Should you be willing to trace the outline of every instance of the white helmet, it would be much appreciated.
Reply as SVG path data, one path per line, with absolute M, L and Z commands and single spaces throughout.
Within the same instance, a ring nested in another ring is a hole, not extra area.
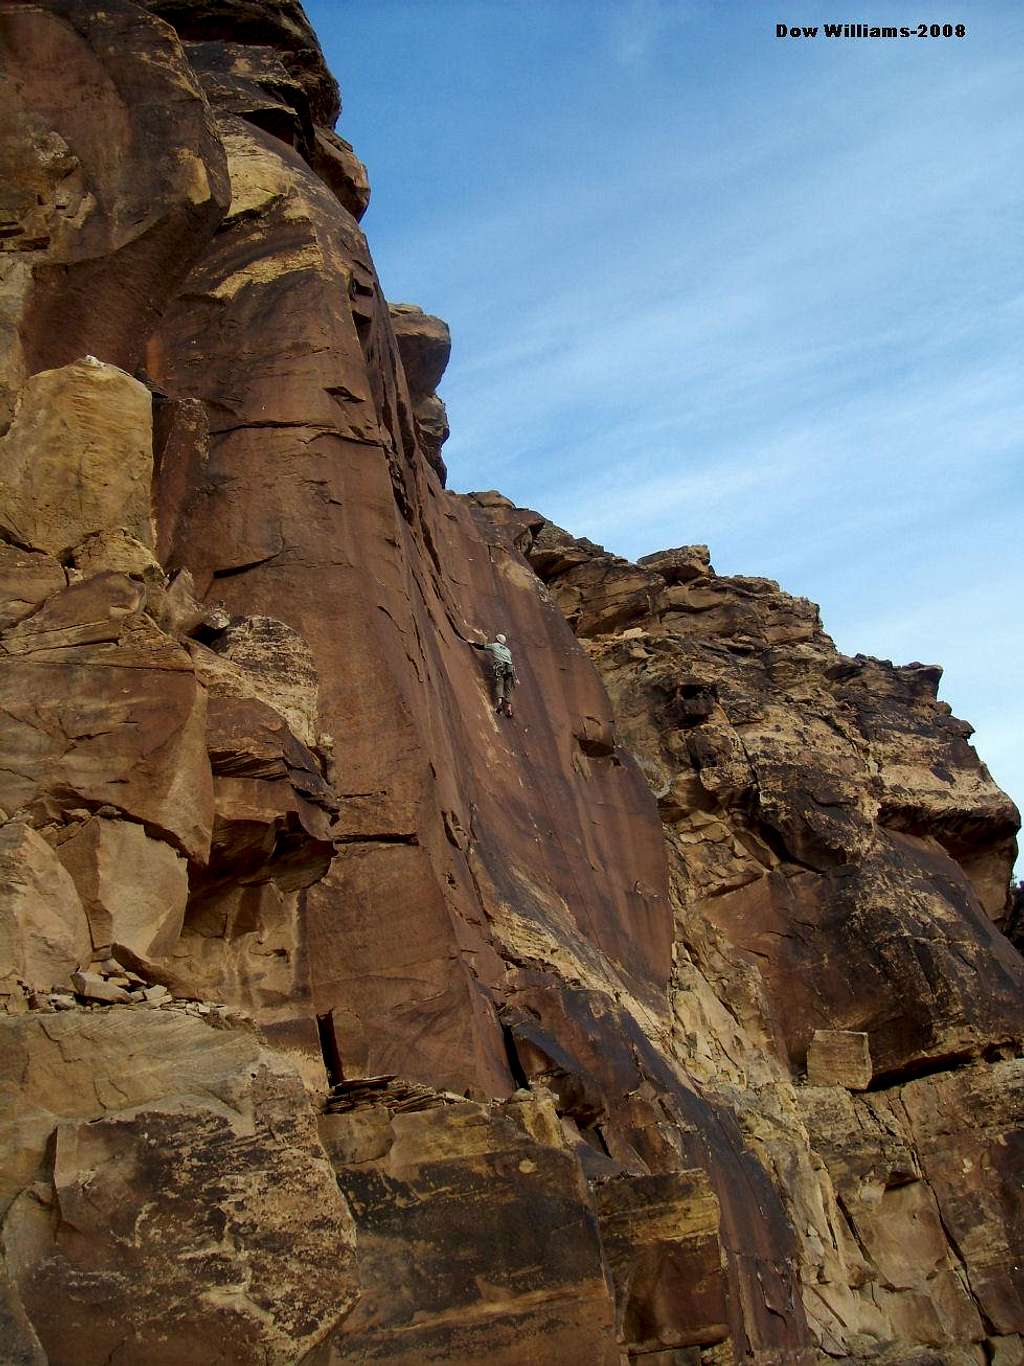
M 506 644 L 506 637 L 504 634 L 498 633 L 495 638 L 496 642 L 503 645 Z

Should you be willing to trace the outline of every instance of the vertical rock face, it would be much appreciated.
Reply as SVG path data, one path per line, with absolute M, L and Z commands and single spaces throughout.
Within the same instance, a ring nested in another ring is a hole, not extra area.
M 4 213 L 0 313 L 3 354 L 1 376 L 8 406 L 26 376 L 91 355 L 131 371 L 162 309 L 201 252 L 226 205 L 227 189 L 223 153 L 208 108 L 174 30 L 129 0 L 112 0 L 102 6 L 77 0 L 4 1 L 0 8 L 0 53 L 5 79 L 2 84 Z M 0 425 L 11 412 L 0 406 Z
M 1010 924 L 1009 884 L 1018 814 L 966 742 L 971 730 L 936 699 L 939 669 L 838 655 L 810 603 L 789 597 L 770 581 L 715 576 L 705 547 L 684 547 L 628 563 L 491 493 L 471 496 L 530 562 L 588 649 L 610 692 L 622 742 L 630 745 L 657 798 L 665 833 L 676 922 L 676 965 L 670 990 L 686 1065 L 732 1107 L 775 1173 L 800 1240 L 805 1304 L 816 1341 L 831 1355 L 869 1356 L 883 1340 L 901 1361 L 926 1344 L 964 1362 L 1021 1331 L 1020 1310 L 1001 1316 L 1021 1294 L 1018 1222 L 1003 1173 L 1021 1141 L 1020 1091 L 1015 1081 L 1024 1024 L 1024 962 L 998 927 Z M 958 1163 L 961 1181 L 978 1166 L 987 1193 L 967 1197 L 950 1178 Z
M 444 492 L 442 377 L 451 341 L 441 320 L 383 298 L 358 220 L 369 197 L 363 165 L 333 129 L 339 96 L 304 15 L 294 0 L 46 0 L 0 3 L 0 50 L 8 67 L 0 366 L 0 745 L 0 992 L 8 1027 L 5 1082 L 19 1109 L 0 1134 L 1 1338 L 7 1359 L 36 1363 L 227 1362 L 616 1362 L 1010 1361 L 1021 1351 L 1022 961 L 1003 934 L 1016 816 L 936 694 L 937 670 L 837 655 L 810 605 L 760 579 L 719 579 L 703 546 L 663 552 L 631 566 L 497 496 Z M 509 636 L 521 680 L 514 721 L 496 714 L 479 644 L 497 630 Z

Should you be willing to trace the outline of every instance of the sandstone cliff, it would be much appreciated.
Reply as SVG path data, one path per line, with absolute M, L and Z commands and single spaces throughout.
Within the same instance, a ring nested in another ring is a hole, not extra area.
M 0 823 L 3 1070 L 0 1327 L 6 1360 L 28 1364 L 458 1362 L 1024 1362 L 1024 963 L 1006 936 L 1017 816 L 936 694 L 938 669 L 838 655 L 810 605 L 765 580 L 716 577 L 703 546 L 667 551 L 632 566 L 492 493 L 457 497 L 443 487 L 445 324 L 382 295 L 358 220 L 370 195 L 365 169 L 334 128 L 338 91 L 295 0 L 0 0 L 5 182 L 0 239 Z M 498 621 L 515 644 L 522 682 L 514 725 L 495 716 L 480 655 L 469 646 Z

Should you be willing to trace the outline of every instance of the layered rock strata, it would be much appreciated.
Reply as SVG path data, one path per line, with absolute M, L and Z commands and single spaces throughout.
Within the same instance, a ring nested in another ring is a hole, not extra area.
M 1004 934 L 1016 815 L 935 693 L 938 671 L 837 655 L 810 606 L 763 580 L 719 579 L 699 546 L 627 564 L 497 496 L 446 493 L 440 382 L 451 342 L 441 320 L 384 299 L 359 222 L 370 193 L 362 163 L 334 130 L 339 95 L 295 0 L 0 0 L 4 115 L 0 362 L 0 989 L 6 1110 L 0 1131 L 0 1334 L 7 1360 L 36 1364 L 417 1362 L 1011 1362 L 1021 1357 L 1022 962 Z M 514 725 L 495 715 L 478 644 L 494 628 L 510 635 L 523 681 Z

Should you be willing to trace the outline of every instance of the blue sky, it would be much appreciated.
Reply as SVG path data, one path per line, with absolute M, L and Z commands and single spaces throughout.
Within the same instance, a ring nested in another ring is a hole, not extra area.
M 1001 785 L 1024 803 L 1024 645 L 1022 641 L 1024 426 L 1021 182 L 1024 163 L 1024 8 L 995 0 L 864 3 L 744 0 L 306 0 L 344 97 L 340 129 L 368 164 L 374 196 L 364 224 L 387 295 L 442 315 L 453 329 L 453 356 L 442 386 L 453 434 L 445 450 L 453 489 L 493 488 L 630 558 L 670 545 L 708 542 L 717 571 L 769 576 L 817 602 L 840 650 L 945 665 L 941 696 L 977 727 L 976 745 Z M 965 22 L 965 39 L 778 39 L 775 24 L 906 23 Z

